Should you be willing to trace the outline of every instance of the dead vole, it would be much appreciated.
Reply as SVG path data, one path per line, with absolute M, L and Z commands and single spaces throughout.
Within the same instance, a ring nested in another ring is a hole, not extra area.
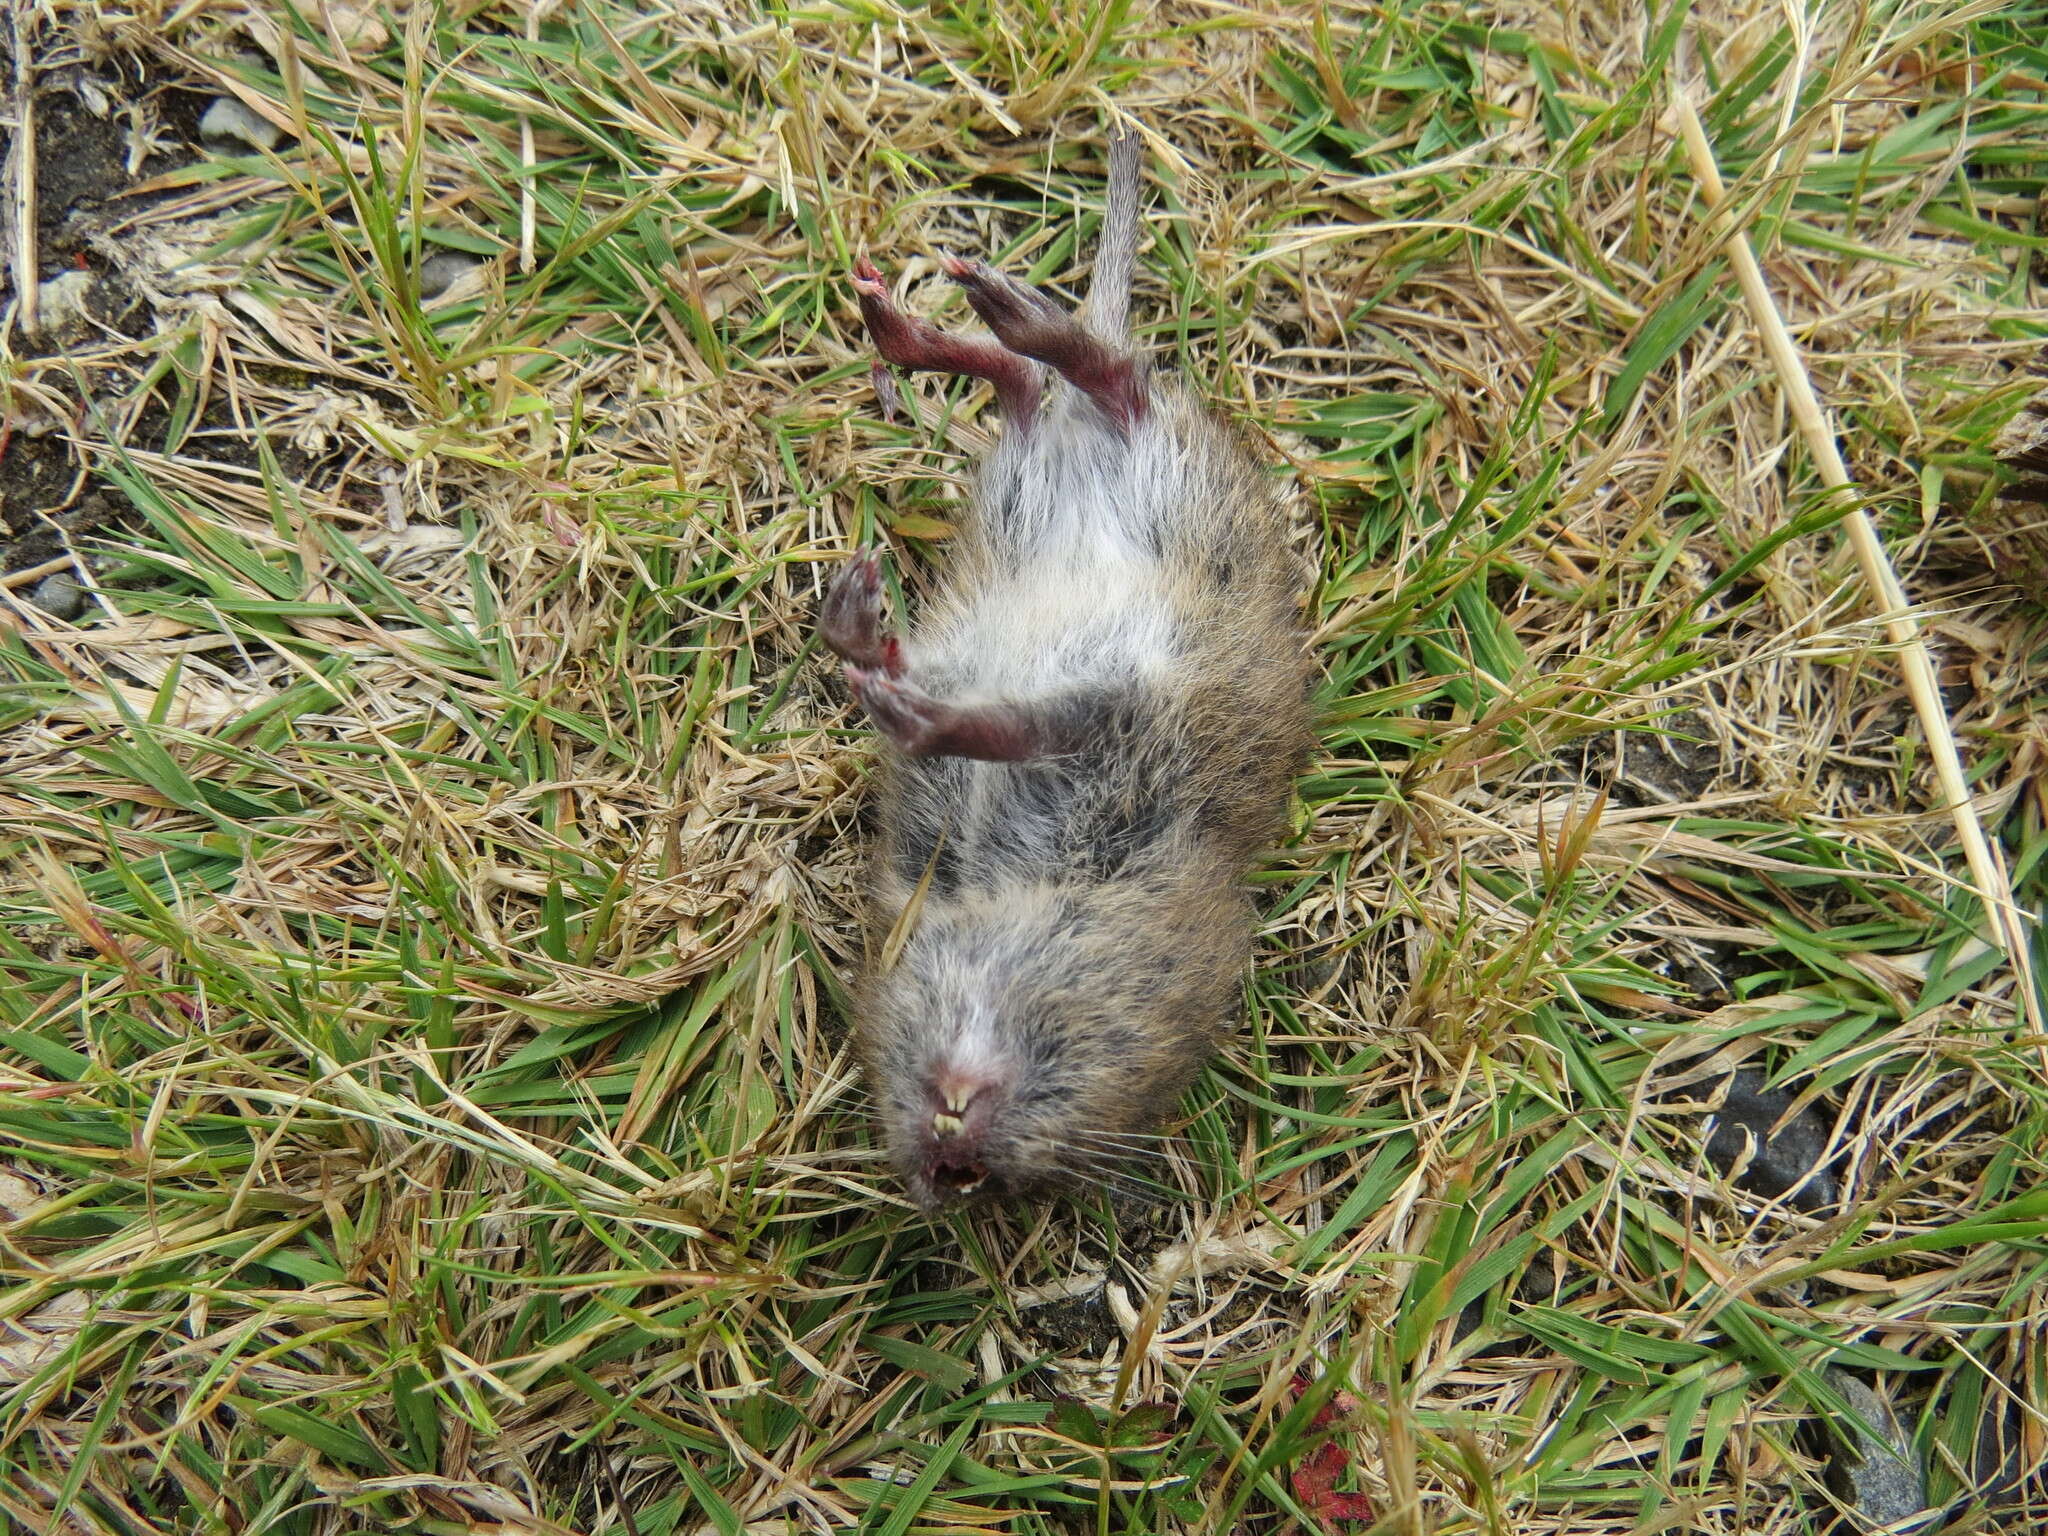
M 1138 141 L 1112 141 L 1108 204 L 1091 301 L 1091 331 L 1040 292 L 971 261 L 947 263 L 994 337 L 951 336 L 898 310 L 875 269 L 861 262 L 853 280 L 867 329 L 884 360 L 901 368 L 970 374 L 992 380 L 1008 426 L 981 470 L 971 513 L 949 552 L 942 591 L 901 638 L 884 626 L 877 556 L 855 556 L 832 583 L 819 623 L 869 717 L 890 743 L 871 880 L 870 959 L 857 996 L 857 1043 L 897 1171 L 927 1210 L 958 1197 L 1023 1195 L 1070 1180 L 1106 1181 L 1171 1108 L 1230 1027 L 1253 935 L 1247 866 L 1281 832 L 1289 789 L 1309 743 L 1305 659 L 1285 498 L 1241 436 L 1129 351 L 1124 325 L 1138 233 Z

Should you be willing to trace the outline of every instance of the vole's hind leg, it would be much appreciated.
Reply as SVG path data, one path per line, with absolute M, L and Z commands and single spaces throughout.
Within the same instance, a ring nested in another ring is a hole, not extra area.
M 1127 429 L 1144 415 L 1146 397 L 1143 375 L 1137 360 L 1102 341 L 1044 293 L 978 262 L 946 258 L 946 271 L 962 284 L 975 311 L 1009 349 L 1047 364 L 1091 399 L 1120 426 Z
M 990 339 L 953 335 L 899 309 L 891 298 L 879 271 L 865 259 L 855 262 L 853 285 L 867 332 L 885 362 L 914 371 L 930 371 L 983 378 L 992 382 L 1004 413 L 1020 427 L 1028 426 L 1035 414 L 1040 390 L 1040 372 L 1030 360 Z
M 998 762 L 1021 762 L 1062 750 L 1066 744 L 1062 723 L 1053 711 L 1024 702 L 994 702 L 964 705 L 939 700 L 903 676 L 891 676 L 851 663 L 845 673 L 872 721 L 902 753 L 911 757 L 950 756 Z
M 880 556 L 877 550 L 869 549 L 859 552 L 841 566 L 828 588 L 818 616 L 818 630 L 826 645 L 847 662 L 892 678 L 900 674 L 903 667 L 899 638 L 885 625 L 882 614 Z

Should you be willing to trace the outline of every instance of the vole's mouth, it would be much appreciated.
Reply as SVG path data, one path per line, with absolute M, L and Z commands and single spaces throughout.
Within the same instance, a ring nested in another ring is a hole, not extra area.
M 989 1167 L 979 1154 L 983 1137 L 988 1133 L 1000 1094 L 986 1071 L 967 1070 L 951 1063 L 929 1082 L 926 1101 L 930 1116 L 919 1138 L 926 1174 L 936 1197 L 942 1201 L 970 1196 L 981 1190 L 991 1177 Z
M 934 1186 L 945 1194 L 955 1197 L 963 1197 L 973 1194 L 987 1179 L 988 1171 L 984 1164 L 974 1159 L 942 1159 L 934 1162 L 931 1175 Z

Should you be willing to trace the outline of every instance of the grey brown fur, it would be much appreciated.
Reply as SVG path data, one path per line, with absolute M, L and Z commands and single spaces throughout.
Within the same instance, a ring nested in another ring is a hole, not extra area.
M 959 1195 L 1023 1195 L 1067 1181 L 1108 1179 L 1171 1109 L 1230 1027 L 1253 933 L 1246 870 L 1281 832 L 1291 783 L 1309 744 L 1304 656 L 1285 498 L 1237 433 L 1119 349 L 1136 228 L 1136 142 L 1114 146 L 1109 222 L 1098 258 L 1093 335 L 1038 293 L 975 264 L 952 265 L 997 341 L 943 336 L 895 311 L 872 268 L 857 268 L 856 288 L 881 355 L 898 365 L 973 372 L 996 379 L 1011 425 L 982 468 L 972 514 L 950 552 L 942 590 L 900 642 L 881 624 L 879 571 L 871 555 L 850 562 L 828 597 L 821 624 L 870 716 L 889 740 L 871 882 L 869 966 L 857 990 L 856 1039 L 896 1168 L 917 1202 L 932 1209 Z

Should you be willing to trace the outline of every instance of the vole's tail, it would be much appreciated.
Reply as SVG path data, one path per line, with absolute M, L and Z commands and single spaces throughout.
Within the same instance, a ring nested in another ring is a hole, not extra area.
M 1141 174 L 1141 139 L 1128 126 L 1116 129 L 1108 144 L 1108 176 L 1104 219 L 1101 226 L 1089 303 L 1089 325 L 1096 335 L 1116 348 L 1127 345 L 1129 305 L 1139 237 Z

